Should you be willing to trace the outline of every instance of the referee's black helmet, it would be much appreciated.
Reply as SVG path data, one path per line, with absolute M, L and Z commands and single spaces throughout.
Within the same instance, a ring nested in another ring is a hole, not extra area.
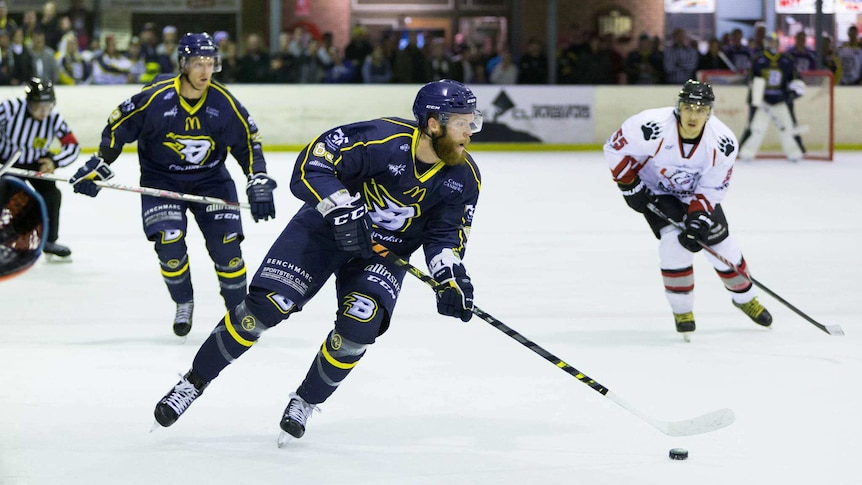
M 48 102 L 52 103 L 56 102 L 56 98 L 52 82 L 49 80 L 45 80 L 35 77 L 29 80 L 25 85 L 26 100 L 29 102 Z

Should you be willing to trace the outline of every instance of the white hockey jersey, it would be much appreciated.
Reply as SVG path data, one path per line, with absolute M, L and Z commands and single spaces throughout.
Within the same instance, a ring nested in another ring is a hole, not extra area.
M 734 134 L 726 125 L 713 115 L 706 122 L 702 136 L 696 144 L 684 144 L 679 134 L 677 120 L 672 107 L 642 111 L 626 120 L 604 145 L 604 154 L 616 182 L 630 185 L 638 176 L 653 194 L 659 195 L 666 194 L 673 195 L 690 206 L 689 212 L 701 210 L 711 213 L 716 205 L 721 202 L 728 188 L 734 162 L 738 153 L 738 142 Z

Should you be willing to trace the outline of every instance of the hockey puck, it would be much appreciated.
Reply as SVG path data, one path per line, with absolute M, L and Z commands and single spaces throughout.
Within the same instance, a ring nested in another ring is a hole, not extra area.
M 669 451 L 669 455 L 670 459 L 675 460 L 686 460 L 688 457 L 688 450 L 681 448 L 674 448 Z

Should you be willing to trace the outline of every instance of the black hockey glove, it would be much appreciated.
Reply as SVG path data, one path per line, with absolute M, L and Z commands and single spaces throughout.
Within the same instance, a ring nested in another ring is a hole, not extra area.
M 83 194 L 92 197 L 96 197 L 101 188 L 94 183 L 94 181 L 108 180 L 114 176 L 113 172 L 105 161 L 97 155 L 93 155 L 71 178 L 69 182 L 73 187 L 74 192 Z
M 326 198 L 317 205 L 317 209 L 329 223 L 332 228 L 335 241 L 339 249 L 364 259 L 370 258 L 374 253 L 372 249 L 372 222 L 365 206 L 360 199 L 360 195 L 350 196 L 347 190 L 342 189 Z
M 681 245 L 690 252 L 699 252 L 702 248 L 701 243 L 706 244 L 707 239 L 713 222 L 705 211 L 698 211 L 687 215 L 685 222 L 685 229 L 679 234 L 678 238 Z
M 277 187 L 277 183 L 265 173 L 256 173 L 248 176 L 248 182 L 246 188 L 248 198 L 253 219 L 256 223 L 261 219 L 265 221 L 271 218 L 275 218 L 276 211 L 272 192 Z
M 637 176 L 631 184 L 618 184 L 619 187 L 628 206 L 639 213 L 647 213 L 649 203 L 656 204 L 656 198 L 640 179 Z
M 429 267 L 434 279 L 440 285 L 436 288 L 437 309 L 440 314 L 459 318 L 466 323 L 472 318 L 474 289 L 469 276 L 460 258 L 450 249 L 445 249 L 430 261 Z

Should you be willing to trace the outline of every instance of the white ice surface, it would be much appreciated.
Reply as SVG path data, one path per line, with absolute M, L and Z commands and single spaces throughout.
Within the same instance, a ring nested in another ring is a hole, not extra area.
M 332 282 L 301 312 L 272 330 L 218 378 L 173 427 L 149 433 L 154 405 L 189 366 L 196 351 L 225 310 L 197 227 L 190 230 L 189 243 L 196 298 L 194 328 L 183 345 L 171 334 L 173 307 L 159 275 L 156 255 L 142 234 L 137 194 L 106 190 L 95 200 L 74 194 L 65 183 L 60 242 L 73 248 L 73 264 L 39 263 L 24 276 L 0 284 L 0 483 L 5 485 L 78 484 L 458 484 L 858 484 L 862 478 L 862 332 L 860 303 L 862 154 L 841 152 L 834 163 L 766 161 L 737 165 L 724 207 L 755 278 L 821 323 L 842 326 L 847 336 L 831 338 L 765 294 L 759 297 L 776 318 L 772 329 L 759 328 L 738 311 L 703 256 L 696 257 L 697 330 L 689 344 L 676 335 L 657 264 L 657 245 L 643 220 L 625 205 L 599 153 L 475 153 L 485 179 L 466 261 L 475 283 L 477 305 L 619 395 L 645 413 L 663 420 L 679 420 L 729 406 L 738 420 L 726 429 L 694 437 L 669 438 L 478 318 L 466 324 L 436 315 L 431 290 L 408 274 L 392 328 L 376 343 L 342 386 L 309 422 L 307 435 L 280 450 L 275 445 L 280 414 L 331 327 L 336 309 Z M 255 224 L 246 216 L 244 254 L 251 274 L 298 204 L 287 188 L 294 157 L 269 154 L 270 171 L 281 184 L 277 192 L 278 220 Z M 137 160 L 128 154 L 114 165 L 119 183 L 137 184 Z M 669 448 L 686 447 L 691 455 L 685 463 L 668 460 Z M 411 261 L 424 270 L 420 252 Z

